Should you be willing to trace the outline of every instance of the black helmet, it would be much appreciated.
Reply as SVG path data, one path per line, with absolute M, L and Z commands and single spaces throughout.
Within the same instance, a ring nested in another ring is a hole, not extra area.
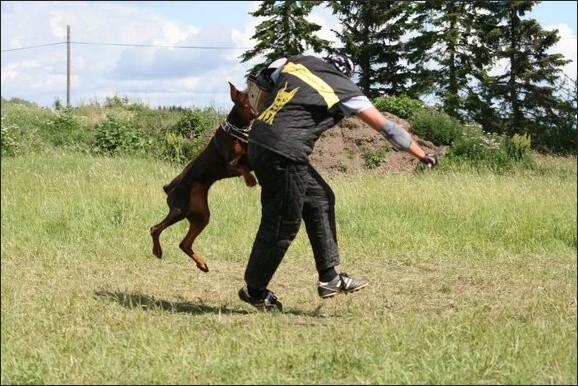
M 353 75 L 354 70 L 355 66 L 352 60 L 347 55 L 336 52 L 330 52 L 328 56 L 323 59 L 328 62 L 333 64 L 337 69 L 349 78 Z

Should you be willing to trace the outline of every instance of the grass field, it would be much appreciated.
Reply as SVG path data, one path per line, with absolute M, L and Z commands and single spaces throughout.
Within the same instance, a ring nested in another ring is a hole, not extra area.
M 177 247 L 186 230 L 185 221 L 168 228 L 160 238 L 166 255 L 160 261 L 152 255 L 149 228 L 166 216 L 167 208 L 161 186 L 181 171 L 176 167 L 149 160 L 97 158 L 80 155 L 52 153 L 2 159 L 1 298 L 1 384 L 577 384 L 577 264 L 577 202 L 576 159 L 549 160 L 543 171 L 497 175 L 486 172 L 445 173 L 437 171 L 407 175 L 372 175 L 336 177 L 330 181 L 336 193 L 339 241 L 342 255 L 341 271 L 370 279 L 370 285 L 363 291 L 326 300 L 317 298 L 315 270 L 304 228 L 293 243 L 270 286 L 284 303 L 285 313 L 260 313 L 236 298 L 259 218 L 259 188 L 247 188 L 240 177 L 219 182 L 210 190 L 211 222 L 193 247 L 209 264 L 210 273 L 202 273 Z

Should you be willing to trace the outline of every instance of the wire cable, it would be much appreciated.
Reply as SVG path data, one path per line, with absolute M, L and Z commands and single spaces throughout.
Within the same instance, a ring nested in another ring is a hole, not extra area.
M 117 46 L 128 47 L 160 48 L 192 49 L 226 50 L 246 50 L 251 48 L 245 47 L 219 46 L 191 46 L 169 45 L 138 44 L 118 43 L 107 43 L 89 42 L 85 42 L 71 41 L 70 44 L 85 45 Z M 22 50 L 46 47 L 51 46 L 58 45 L 67 44 L 67 42 L 57 42 L 41 45 L 31 46 L 0 50 L 2 52 L 17 51 Z
M 29 49 L 45 47 L 57 45 L 66 44 L 66 42 L 54 42 L 56 43 L 51 43 L 40 45 L 24 47 L 15 48 L 11 49 L 5 49 L 1 50 L 1 52 L 16 51 Z

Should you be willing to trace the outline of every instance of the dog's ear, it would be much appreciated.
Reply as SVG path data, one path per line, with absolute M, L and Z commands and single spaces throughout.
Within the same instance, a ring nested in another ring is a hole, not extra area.
M 228 82 L 230 86 L 230 93 L 231 99 L 234 103 L 235 102 L 238 100 L 239 96 L 239 90 L 230 82 Z

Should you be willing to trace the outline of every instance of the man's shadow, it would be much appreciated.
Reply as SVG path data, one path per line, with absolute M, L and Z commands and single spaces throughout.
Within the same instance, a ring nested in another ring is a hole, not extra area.
M 155 298 L 151 296 L 139 293 L 130 293 L 119 291 L 102 291 L 95 291 L 95 297 L 115 302 L 129 309 L 137 309 L 150 311 L 159 310 L 174 313 L 184 313 L 194 315 L 198 315 L 210 313 L 219 314 L 239 314 L 244 315 L 254 313 L 246 310 L 224 306 L 214 306 L 206 304 L 201 299 L 196 303 L 185 301 L 174 302 Z M 320 306 L 311 311 L 304 311 L 296 309 L 286 310 L 283 314 L 290 314 L 302 316 L 325 318 L 326 316 L 320 312 Z

